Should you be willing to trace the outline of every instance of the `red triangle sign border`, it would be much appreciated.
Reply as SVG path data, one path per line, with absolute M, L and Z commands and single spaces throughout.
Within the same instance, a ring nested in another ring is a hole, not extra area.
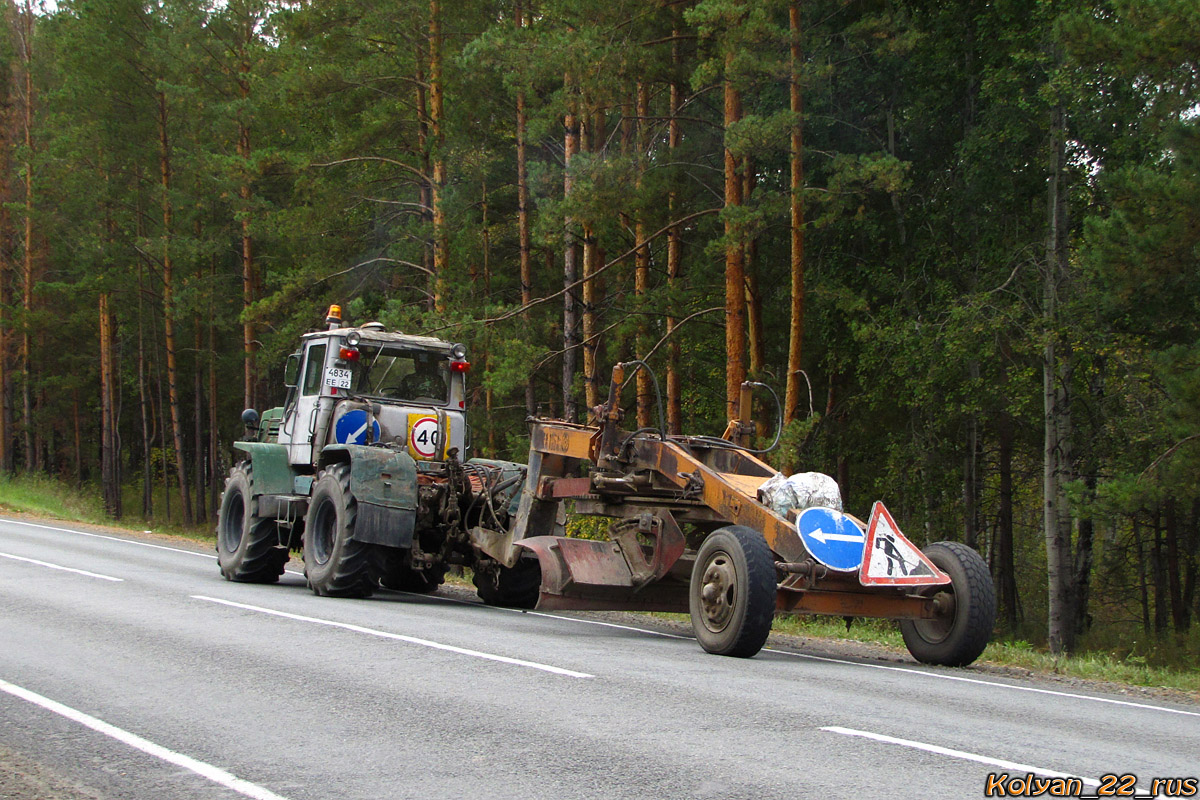
M 864 557 L 859 573 L 859 583 L 865 586 L 892 585 L 941 585 L 951 583 L 951 578 L 930 561 L 924 553 L 902 534 L 898 526 L 881 501 L 876 501 L 872 509 L 864 544 Z M 873 576 L 869 574 L 872 553 L 881 519 L 885 520 L 884 525 L 890 529 L 890 533 L 909 547 L 918 555 L 920 562 L 932 571 L 933 576 Z

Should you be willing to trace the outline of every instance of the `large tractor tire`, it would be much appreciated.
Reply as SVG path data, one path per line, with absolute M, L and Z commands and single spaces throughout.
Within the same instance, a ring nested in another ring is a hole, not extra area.
M 218 562 L 221 573 L 227 580 L 242 582 L 273 583 L 278 581 L 288 560 L 288 550 L 279 545 L 277 524 L 273 518 L 260 516 L 258 509 L 258 499 L 252 495 L 252 467 L 250 462 L 242 462 L 231 468 L 221 500 L 216 531 Z
M 937 567 L 950 576 L 951 585 L 931 587 L 925 592 L 933 597 L 944 592 L 946 613 L 932 620 L 901 620 L 900 627 L 906 645 L 912 656 L 922 663 L 947 666 L 965 666 L 976 660 L 990 641 L 996 616 L 996 597 L 993 583 L 986 563 L 975 550 L 957 542 L 939 542 L 924 548 L 923 552 Z
M 353 539 L 357 510 L 357 502 L 350 490 L 350 465 L 334 464 L 321 473 L 314 485 L 306 521 L 303 545 L 305 570 L 309 586 L 317 595 L 344 597 L 369 597 L 375 585 L 371 545 Z
M 446 569 L 443 564 L 423 570 L 414 570 L 409 564 L 409 551 L 388 548 L 381 548 L 389 551 L 381 558 L 381 571 L 379 582 L 383 587 L 397 591 L 428 595 L 444 583 Z
M 699 643 L 709 653 L 738 657 L 750 657 L 758 653 L 768 638 L 772 625 L 776 602 L 775 560 L 763 536 L 759 532 L 744 526 L 732 525 L 715 530 L 702 542 L 693 568 L 689 590 L 689 606 L 693 628 Z
M 512 569 L 501 565 L 485 570 L 475 569 L 473 580 L 478 596 L 488 605 L 513 608 L 528 609 L 535 608 L 540 597 L 541 571 L 537 557 L 521 557 Z

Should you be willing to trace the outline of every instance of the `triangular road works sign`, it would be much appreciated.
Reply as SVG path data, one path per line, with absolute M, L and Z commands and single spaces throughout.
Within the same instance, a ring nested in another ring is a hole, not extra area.
M 894 520 L 881 502 L 877 501 L 873 507 L 866 535 L 864 557 L 859 575 L 860 583 L 864 585 L 937 585 L 951 583 L 950 577 L 940 570 L 914 545 L 902 534 Z

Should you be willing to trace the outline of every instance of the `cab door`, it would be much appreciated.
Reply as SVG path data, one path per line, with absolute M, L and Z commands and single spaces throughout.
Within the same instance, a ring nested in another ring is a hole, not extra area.
M 287 444 L 289 452 L 289 463 L 297 465 L 310 464 L 312 459 L 312 441 L 315 430 L 318 411 L 325 388 L 324 374 L 328 358 L 329 340 L 324 338 L 306 341 L 302 356 L 302 367 L 294 402 L 286 411 L 280 433 L 280 443 Z

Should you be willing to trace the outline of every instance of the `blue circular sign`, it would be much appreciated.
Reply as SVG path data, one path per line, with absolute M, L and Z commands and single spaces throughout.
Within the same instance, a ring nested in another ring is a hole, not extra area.
M 850 572 L 859 570 L 864 559 L 865 533 L 850 517 L 834 509 L 815 507 L 802 511 L 796 522 L 797 530 L 810 555 L 820 563 L 835 571 Z
M 366 444 L 367 420 L 366 410 L 356 409 L 348 412 L 339 418 L 335 425 L 335 438 L 338 443 L 359 445 Z M 377 420 L 373 420 L 373 441 L 379 441 L 381 434 L 381 429 Z

